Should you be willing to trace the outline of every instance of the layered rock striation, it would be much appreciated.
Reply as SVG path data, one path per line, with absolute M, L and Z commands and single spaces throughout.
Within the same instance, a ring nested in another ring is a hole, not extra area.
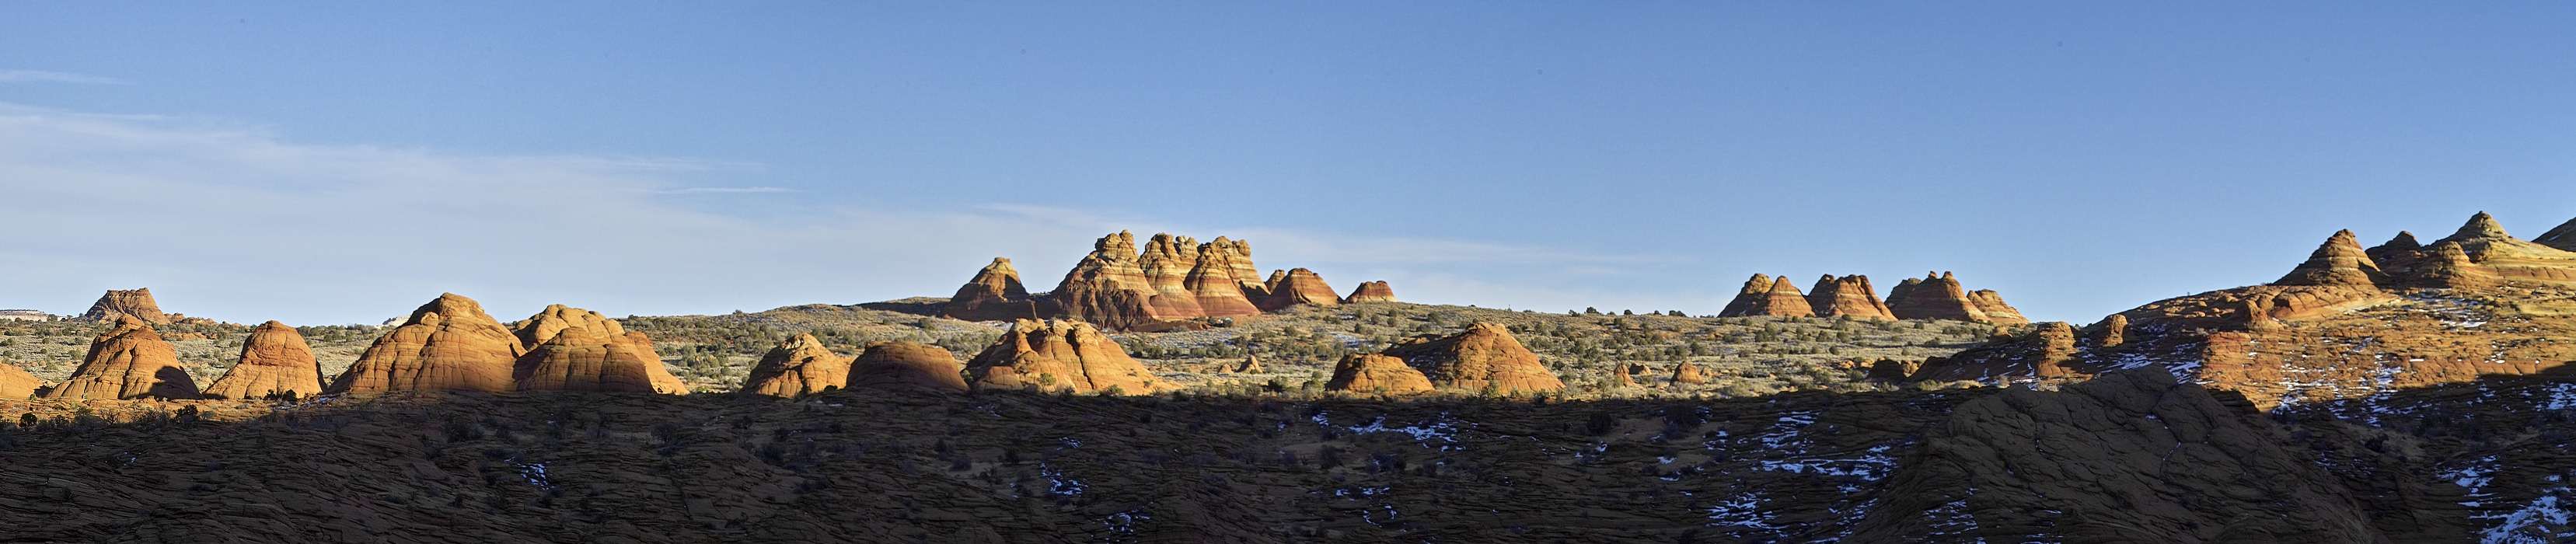
M 799 334 L 774 346 L 754 365 L 741 391 L 751 394 L 790 398 L 846 387 L 854 359 L 836 354 L 810 334 Z
M 1408 365 L 1401 359 L 1381 354 L 1348 354 L 1337 363 L 1325 388 L 1330 391 L 1365 394 L 1404 395 L 1432 392 L 1435 388 L 1424 373 Z
M 515 390 L 514 371 L 518 359 L 529 351 L 520 337 L 489 316 L 476 300 L 448 292 L 415 310 L 402 324 L 377 340 L 328 388 L 329 392 L 368 393 L 415 391 L 457 391 L 502 392 Z
M 297 329 L 273 319 L 255 328 L 244 342 L 236 364 L 203 391 L 204 396 L 211 398 L 238 399 L 267 399 L 291 394 L 298 398 L 310 398 L 321 394 L 324 388 L 319 365 L 306 340 Z
M 126 290 L 108 290 L 85 312 L 76 319 L 88 321 L 115 322 L 119 316 L 131 317 L 146 324 L 156 326 L 168 325 L 174 322 L 175 316 L 162 312 L 148 287 Z
M 1303 268 L 1276 272 L 1265 281 L 1252 261 L 1249 242 L 1222 237 L 1203 243 L 1184 235 L 1154 234 L 1139 248 L 1133 233 L 1122 231 L 1095 240 L 1094 248 L 1048 293 L 1030 295 L 1007 259 L 996 258 L 941 306 L 938 313 L 952 318 L 991 321 L 1061 318 L 1083 321 L 1114 330 L 1150 330 L 1203 326 L 1210 320 L 1255 315 L 1302 305 L 1330 306 L 1344 302 L 1318 274 Z M 1392 291 L 1379 282 L 1366 298 L 1374 302 L 1392 302 Z
M 519 324 L 512 332 L 521 344 L 531 347 L 513 365 L 512 380 L 517 391 L 566 391 L 688 394 L 688 387 L 664 366 L 646 334 L 624 330 L 621 324 L 594 311 L 555 304 Z
M 1502 325 L 1489 322 L 1476 322 L 1457 334 L 1437 337 L 1426 336 L 1410 338 L 1385 350 L 1382 354 L 1400 359 L 1421 372 L 1436 386 L 1474 392 L 1490 391 L 1505 394 L 1520 394 L 1553 392 L 1563 388 L 1563 382 L 1542 363 L 1538 356 L 1526 348 Z
M 131 315 L 114 315 L 114 328 L 95 338 L 82 362 L 65 381 L 44 392 L 43 397 L 57 399 L 136 399 L 141 398 L 190 399 L 199 397 L 199 390 L 194 381 L 179 364 L 175 351 L 150 325 Z
M 1089 323 L 1067 320 L 1018 320 L 997 341 L 966 364 L 977 389 L 1030 389 L 1084 393 L 1152 394 L 1170 387 Z
M 1360 284 L 1349 294 L 1341 300 L 1346 304 L 1375 303 L 1389 303 L 1398 301 L 1388 283 L 1384 281 L 1368 281 Z
M 1815 317 L 1844 317 L 1873 320 L 1892 320 L 1897 319 L 1887 305 L 1878 297 L 1867 276 L 1855 275 L 1839 277 L 1824 274 L 1815 284 L 1806 297 Z
M 1789 278 L 1783 276 L 1775 279 L 1763 274 L 1755 274 L 1743 285 L 1738 294 L 1720 313 L 1720 317 L 1744 317 L 1763 316 L 1786 317 L 1813 317 L 1815 313 L 1810 303 Z

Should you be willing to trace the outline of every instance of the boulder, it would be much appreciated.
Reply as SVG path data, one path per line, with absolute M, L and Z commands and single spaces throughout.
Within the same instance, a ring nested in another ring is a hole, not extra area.
M 1848 317 L 1856 319 L 1881 320 L 1896 320 L 1888 307 L 1876 294 L 1867 277 L 1862 275 L 1843 276 L 1823 275 L 1806 296 L 1815 317 Z
M 1340 297 L 1317 274 L 1306 268 L 1295 268 L 1287 271 L 1280 281 L 1270 287 L 1270 293 L 1262 307 L 1265 311 L 1275 311 L 1302 305 L 1330 307 L 1340 304 Z
M 298 330 L 281 322 L 272 320 L 256 327 L 245 341 L 237 363 L 202 392 L 206 397 L 232 399 L 263 399 L 290 393 L 299 398 L 309 398 L 322 394 L 323 386 L 319 365 L 306 340 Z
M 1990 318 L 1968 297 L 1967 292 L 1951 273 L 1943 272 L 1938 274 L 1929 274 L 1923 278 L 1909 278 L 1893 288 L 1886 301 L 1893 314 L 1901 319 L 1940 319 L 1979 322 L 1991 322 Z
M 943 316 L 957 319 L 975 321 L 987 321 L 1035 318 L 1041 315 L 1038 303 L 1025 288 L 1018 273 L 1007 258 L 996 257 L 956 292 L 942 309 Z
M 2358 242 L 2351 230 L 2339 230 L 2314 250 L 2306 261 L 2273 284 L 2280 285 L 2337 286 L 2372 287 L 2390 282 Z
M 1249 268 L 1249 255 L 1238 252 L 1248 251 L 1248 246 L 1222 237 L 1199 247 L 1195 252 L 1197 261 L 1184 278 L 1184 287 L 1207 317 L 1228 317 L 1252 315 L 1261 313 L 1245 284 L 1238 275 Z M 1257 283 L 1251 288 L 1260 288 Z
M 39 378 L 17 367 L 0 363 L 0 400 L 22 400 L 32 398 L 37 390 L 44 386 L 44 382 Z
M 1116 393 L 1140 395 L 1158 392 L 1170 386 L 1124 352 L 1123 347 L 1104 336 L 1092 324 L 1070 320 L 1018 320 L 994 343 L 971 360 L 967 366 L 977 389 L 1033 389 L 1079 393 Z
M 128 290 L 108 290 L 84 313 L 77 319 L 88 321 L 114 322 L 118 316 L 129 316 L 149 325 L 158 326 L 172 324 L 174 316 L 164 313 L 158 306 L 148 287 Z
M 115 314 L 113 328 L 95 339 L 83 361 L 65 381 L 45 392 L 44 398 L 61 399 L 129 399 L 146 398 L 185 399 L 198 398 L 199 391 L 193 380 L 178 363 L 174 349 L 146 323 L 131 314 Z
M 1526 348 L 1502 325 L 1489 322 L 1475 322 L 1459 333 L 1443 337 L 1415 337 L 1385 350 L 1384 354 L 1401 359 L 1424 374 L 1430 381 L 1438 386 L 1473 391 L 1492 391 L 1508 394 L 1551 392 L 1564 388 L 1562 382 L 1542 363 L 1537 355 Z
M 1699 384 L 1706 383 L 1708 375 L 1698 364 L 1686 362 L 1676 364 L 1670 377 L 1671 381 L 1677 384 Z
M 1814 311 L 1806 298 L 1785 275 L 1774 279 L 1761 274 L 1755 274 L 1720 314 L 1721 317 L 1773 316 L 1784 317 L 1813 317 Z M 1757 284 L 1769 281 L 1769 286 L 1764 288 Z
M 1350 393 L 1400 395 L 1433 392 L 1433 386 L 1424 373 L 1408 365 L 1402 360 L 1382 354 L 1350 354 L 1343 357 L 1335 366 L 1332 376 L 1325 386 L 1327 390 Z
M 1349 295 L 1345 296 L 1341 301 L 1347 304 L 1370 303 L 1389 303 L 1398 301 L 1387 281 L 1366 281 L 1358 285 Z
M 403 323 L 375 341 L 346 371 L 335 379 L 328 392 L 373 393 L 407 391 L 461 391 L 502 392 L 515 390 L 514 371 L 517 360 L 529 350 L 515 334 L 485 313 L 477 301 L 448 292 L 415 310 Z
M 849 382 L 854 359 L 835 354 L 810 334 L 799 334 L 770 349 L 752 369 L 741 391 L 754 394 L 790 398 L 845 386 Z
M 969 387 L 962 375 L 962 366 L 952 353 L 944 348 L 924 343 L 896 341 L 875 343 L 867 346 L 851 365 L 848 372 L 846 390 L 906 390 L 954 393 L 967 391 Z
M 644 333 L 624 331 L 621 324 L 596 312 L 556 304 L 521 322 L 512 333 L 530 349 L 514 363 L 513 386 L 519 391 L 566 391 L 688 394 L 688 387 L 665 367 Z

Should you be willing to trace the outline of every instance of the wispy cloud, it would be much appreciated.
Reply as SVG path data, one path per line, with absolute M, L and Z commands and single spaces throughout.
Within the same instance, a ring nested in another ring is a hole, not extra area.
M 0 69 L 0 83 L 54 83 L 108 85 L 123 85 L 128 83 L 124 80 L 101 76 L 56 71 L 34 70 Z
M 650 192 L 655 194 L 670 195 L 718 194 L 768 194 L 801 192 L 795 189 L 770 186 L 711 186 L 709 187 L 686 187 L 657 189 Z

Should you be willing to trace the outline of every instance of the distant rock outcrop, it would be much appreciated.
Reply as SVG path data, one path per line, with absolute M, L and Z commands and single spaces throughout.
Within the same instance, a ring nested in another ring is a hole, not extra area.
M 281 322 L 272 320 L 256 327 L 245 341 L 236 364 L 204 390 L 203 395 L 210 398 L 239 399 L 261 399 L 291 393 L 300 398 L 310 398 L 322 394 L 323 388 L 320 367 L 305 338 L 296 329 Z
M 1774 316 L 1781 317 L 1811 317 L 1816 314 L 1807 299 L 1786 275 L 1775 279 L 1763 274 L 1755 274 L 1721 312 L 1720 317 Z
M 1990 289 L 1982 289 L 1969 292 L 1969 299 L 1974 306 L 1987 317 L 1989 323 L 2001 325 L 2018 325 L 2031 323 L 2026 316 L 2004 301 L 1998 292 Z
M 522 322 L 512 331 L 519 341 L 530 348 L 514 364 L 513 381 L 518 391 L 568 391 L 688 394 L 687 386 L 664 366 L 645 334 L 624 330 L 621 324 L 596 312 L 555 304 Z
M 1089 323 L 1067 320 L 1018 320 L 992 345 L 972 359 L 967 366 L 977 389 L 1033 389 L 1082 393 L 1113 392 L 1130 395 L 1154 394 L 1170 386 L 1128 355 L 1120 345 L 1110 340 Z
M 21 400 L 30 398 L 45 384 L 41 379 L 17 367 L 0 363 L 0 400 Z
M 2455 289 L 2481 289 L 2497 286 L 2504 281 L 2495 270 L 2476 263 L 2456 242 L 2445 241 L 2437 244 L 2417 254 L 2408 270 L 2408 284 L 2419 287 Z
M 1816 283 L 1807 296 L 1808 303 L 1816 317 L 1848 317 L 1856 319 L 1883 320 L 1895 320 L 1896 318 L 1885 303 L 1876 294 L 1867 277 L 1862 275 L 1854 275 L 1839 277 L 1824 275 Z
M 787 398 L 822 392 L 845 386 L 849 381 L 853 359 L 835 354 L 811 335 L 800 333 L 770 349 L 752 369 L 742 391 L 755 394 Z
M 905 390 L 947 392 L 964 392 L 970 388 L 962 376 L 962 366 L 948 350 L 931 344 L 898 341 L 872 344 L 866 347 L 851 365 L 845 390 Z
M 1553 392 L 1563 388 L 1562 381 L 1543 364 L 1537 355 L 1526 348 L 1502 325 L 1489 322 L 1475 322 L 1459 333 L 1443 337 L 1417 337 L 1406 340 L 1384 351 L 1385 355 L 1396 357 L 1422 372 L 1430 381 L 1438 386 L 1473 391 L 1493 391 L 1506 394 Z
M 1207 317 L 1227 317 L 1255 315 L 1261 311 L 1255 303 L 1254 292 L 1246 290 L 1259 288 L 1259 284 L 1247 285 L 1240 274 L 1251 270 L 1248 246 L 1240 242 L 1221 237 L 1201 246 L 1196 251 L 1197 263 L 1185 274 L 1184 287 Z
M 1341 300 L 1345 304 L 1398 302 L 1388 283 L 1384 281 L 1368 281 L 1360 284 L 1348 295 Z
M 174 316 L 164 313 L 158 306 L 149 288 L 139 288 L 128 290 L 109 290 L 96 301 L 91 308 L 77 318 L 88 321 L 114 322 L 118 316 L 130 316 L 141 322 L 155 326 L 168 325 L 174 321 Z
M 1399 395 L 1433 392 L 1433 385 L 1423 373 L 1394 357 L 1378 354 L 1348 354 L 1336 364 L 1330 379 L 1325 385 L 1327 390 L 1353 393 Z
M 1886 301 L 1894 315 L 1901 319 L 1940 319 L 1979 322 L 1990 322 L 1991 318 L 1982 311 L 1952 274 L 1944 272 L 1920 278 L 1909 278 L 1893 288 Z
M 1187 284 L 1186 280 L 1201 261 L 1198 242 L 1190 237 L 1156 233 L 1143 248 L 1138 263 L 1148 284 L 1156 294 L 1148 299 L 1155 316 L 1204 316 L 1208 313 L 1202 308 L 1197 294 Z
M 327 389 L 332 392 L 463 391 L 502 392 L 516 389 L 513 377 L 515 364 L 527 351 L 520 338 L 488 315 L 476 301 L 450 292 L 416 309 L 402 324 L 378 339 Z
M 1340 304 L 1340 297 L 1315 272 L 1305 268 L 1295 268 L 1287 271 L 1280 281 L 1270 287 L 1271 291 L 1261 306 L 1266 311 L 1276 311 L 1302 305 L 1330 307 Z
M 199 391 L 193 380 L 179 364 L 173 347 L 146 323 L 129 314 L 113 315 L 114 327 L 95 339 L 83 361 L 67 379 L 44 393 L 44 398 L 65 399 L 129 399 L 144 398 L 189 399 L 198 397 Z
M 2423 250 L 2423 246 L 2411 232 L 2402 231 L 2388 241 L 2365 250 L 2365 256 L 2375 263 L 2384 274 L 2393 275 L 2402 275 L 2412 268 L 2419 253 Z
M 2376 287 L 2389 281 L 2376 264 L 2359 244 L 2351 230 L 2342 230 L 2335 233 L 2310 254 L 2310 258 L 2273 283 L 2281 285 L 2341 286 Z
M 2576 219 L 2572 219 L 2533 239 L 2532 242 L 2567 251 L 2576 252 Z
M 1677 384 L 1701 384 L 1706 382 L 1708 377 L 1706 372 L 1698 365 L 1690 362 L 1683 362 L 1675 365 L 1674 369 L 1670 377 L 1671 381 Z
M 1156 313 L 1152 299 L 1159 294 L 1145 277 L 1132 233 L 1122 231 L 1102 238 L 1095 242 L 1095 248 L 1069 272 L 1050 295 L 1051 304 L 1062 316 L 1113 328 L 1127 328 L 1153 322 L 1167 317 Z
M 996 257 L 956 292 L 942 309 L 942 314 L 950 318 L 977 321 L 1035 318 L 1042 315 L 1038 303 L 1025 288 L 1019 275 L 1009 259 Z

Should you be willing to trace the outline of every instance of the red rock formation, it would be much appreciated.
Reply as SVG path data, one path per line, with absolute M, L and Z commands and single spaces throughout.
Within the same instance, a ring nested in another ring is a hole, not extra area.
M 1186 280 L 1201 263 L 1198 241 L 1188 237 L 1157 233 L 1145 245 L 1138 261 L 1148 286 L 1156 293 L 1150 300 L 1154 315 L 1170 318 L 1198 317 L 1208 315 L 1199 302 L 1198 294 L 1186 284 Z
M 327 389 L 332 392 L 461 391 L 502 392 L 516 389 L 513 378 L 515 362 L 528 351 L 516 335 L 486 314 L 477 301 L 449 292 L 415 310 L 404 323 L 378 339 Z
M 2411 232 L 2401 231 L 2395 237 L 2380 245 L 2365 250 L 2365 254 L 2370 260 L 2378 265 L 2383 274 L 2394 276 L 2404 275 L 2413 265 L 2419 253 L 2424 249 L 2422 245 Z
M 1095 250 L 1077 264 L 1050 295 L 1050 301 L 1062 316 L 1119 329 L 1158 322 L 1166 317 L 1156 314 L 1152 299 L 1159 294 L 1145 277 L 1131 233 L 1122 231 L 1104 237 L 1095 242 Z
M 43 397 L 55 399 L 130 399 L 152 397 L 171 399 L 195 399 L 199 392 L 191 377 L 180 367 L 173 348 L 146 323 L 129 314 L 116 314 L 114 328 L 95 339 L 83 361 L 67 379 L 46 392 Z
M 2076 331 L 2064 322 L 2041 323 L 2023 335 L 2006 338 L 1956 354 L 1949 358 L 1933 358 L 1908 380 L 1958 381 L 1969 380 L 1985 382 L 2041 380 L 2075 377 L 2087 372 L 2076 345 Z M 1954 364 L 1953 359 L 1985 361 L 1979 364 Z
M 1707 373 L 1698 365 L 1686 362 L 1676 364 L 1670 378 L 1675 384 L 1701 384 L 1707 381 Z
M 1941 319 L 1980 322 L 1990 322 L 1991 318 L 1978 308 L 1952 274 L 1945 272 L 1936 275 L 1932 273 L 1921 279 L 1909 278 L 1893 288 L 1886 301 L 1893 314 L 1901 319 Z
M 777 397 L 792 398 L 845 386 L 848 382 L 854 360 L 832 352 L 810 334 L 800 334 L 772 347 L 752 369 L 742 391 L 749 393 Z
M 1550 392 L 1562 389 L 1563 383 L 1502 325 L 1488 322 L 1476 322 L 1457 334 L 1439 338 L 1423 337 L 1412 338 L 1387 349 L 1384 354 L 1402 359 L 1409 365 L 1421 371 L 1437 386 L 1473 391 L 1490 390 L 1507 394 Z
M 867 346 L 851 365 L 845 389 L 858 390 L 906 390 L 948 392 L 964 392 L 970 388 L 961 375 L 962 367 L 953 354 L 938 346 L 914 342 L 882 342 Z
M 2420 287 L 2462 289 L 2482 289 L 2498 286 L 2504 279 L 2494 270 L 2474 262 L 2457 242 L 2443 241 L 2418 254 L 2409 270 L 2409 284 Z
M 1266 294 L 1264 299 L 1267 300 L 1267 294 L 1276 294 L 1279 284 L 1283 282 L 1287 276 L 1287 270 L 1274 270 L 1263 283 L 1260 291 Z
M 1811 317 L 1815 315 L 1811 305 L 1788 278 L 1784 276 L 1773 279 L 1761 274 L 1755 274 L 1746 284 L 1735 299 L 1720 313 L 1720 317 L 1773 316 L 1784 317 Z M 1769 280 L 1770 286 L 1757 292 L 1758 284 Z
M 2099 348 L 2116 348 L 2125 343 L 2127 334 L 2130 324 L 2129 319 L 2124 315 L 2114 314 L 2091 327 L 2089 333 L 2094 340 L 2094 345 Z
M 975 321 L 1013 320 L 1040 317 L 1041 313 L 1038 303 L 1025 288 L 1010 259 L 997 257 L 955 293 L 943 308 L 943 315 L 956 319 Z
M 1357 287 L 1348 295 L 1343 298 L 1342 302 L 1347 304 L 1368 303 L 1389 303 L 1398 301 L 1387 281 L 1365 281 Z
M 2017 325 L 2031 323 L 2028 319 L 2015 308 L 2006 303 L 1995 290 L 1982 289 L 1969 292 L 1969 300 L 1980 312 L 1987 316 L 1989 323 L 2004 325 Z
M 43 380 L 15 366 L 0 364 L 0 400 L 24 400 L 32 397 L 38 389 L 44 386 Z
M 131 316 L 144 323 L 155 326 L 169 325 L 175 317 L 160 310 L 148 287 L 128 290 L 109 290 L 98 299 L 88 311 L 81 315 L 78 319 L 89 321 L 114 322 L 118 316 Z
M 2434 243 L 2455 242 L 2476 263 L 2489 269 L 2505 280 L 2559 284 L 2576 284 L 2576 253 L 2544 245 L 2521 240 L 2510 236 L 2492 216 L 2480 211 L 2454 234 Z
M 1196 251 L 1197 262 L 1188 272 L 1183 285 L 1207 317 L 1228 317 L 1252 315 L 1260 313 L 1245 285 L 1238 275 L 1243 270 L 1249 270 L 1249 258 L 1247 245 L 1221 237 L 1214 241 L 1199 247 Z
M 1378 354 L 1348 354 L 1338 362 L 1330 379 L 1325 386 L 1328 391 L 1368 394 L 1404 395 L 1432 392 L 1434 387 L 1423 373 L 1397 358 Z
M 1340 304 L 1339 295 L 1316 274 L 1307 268 L 1296 268 L 1287 271 L 1280 281 L 1271 287 L 1271 292 L 1261 306 L 1266 311 L 1276 311 L 1302 305 L 1330 307 Z
M 205 397 L 232 399 L 262 399 L 291 392 L 299 398 L 310 398 L 323 392 L 320 368 L 305 339 L 296 329 L 274 319 L 256 327 L 245 341 L 237 363 L 203 392 Z
M 1266 289 L 1262 289 L 1263 279 L 1252 259 L 1252 254 L 1247 241 L 1220 236 L 1201 249 L 1203 254 L 1209 250 L 1223 248 L 1229 257 L 1226 261 L 1226 266 L 1230 274 L 1249 297 L 1256 300 L 1269 294 Z
M 1866 276 L 1855 275 L 1838 278 L 1832 275 L 1824 275 L 1816 283 L 1807 296 L 1808 303 L 1816 317 L 1850 317 L 1855 319 L 1886 320 L 1896 319 L 1886 304 L 1879 299 Z
M 2571 251 L 2576 251 L 2576 219 L 2572 219 L 2532 240 L 2536 243 L 2562 250 Z
M 2388 279 L 2358 243 L 2354 234 L 2349 230 L 2339 230 L 2315 250 L 2308 259 L 2279 280 L 2275 281 L 2275 285 L 2342 286 L 2371 287 L 2387 283 Z
M 1036 389 L 1080 393 L 1115 392 L 1131 395 L 1151 394 L 1170 387 L 1124 352 L 1124 348 L 1101 334 L 1089 323 L 1066 320 L 1037 321 L 1020 319 L 1000 339 L 969 362 L 968 367 L 978 389 Z
M 514 363 L 513 386 L 519 391 L 568 391 L 688 394 L 686 385 L 667 370 L 644 333 L 625 331 L 620 323 L 592 311 L 556 304 L 521 322 L 512 334 L 524 345 L 532 347 Z

